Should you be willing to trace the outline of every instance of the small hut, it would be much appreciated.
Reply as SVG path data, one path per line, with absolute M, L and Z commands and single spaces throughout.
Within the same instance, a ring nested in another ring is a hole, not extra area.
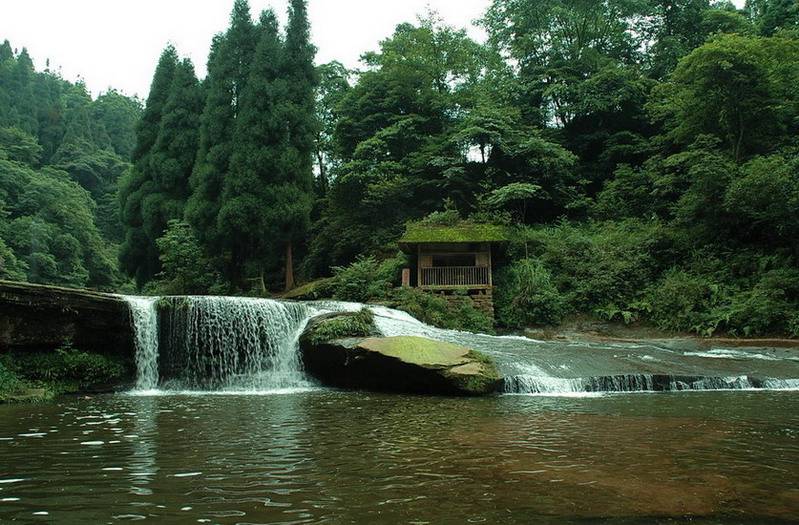
M 461 222 L 454 225 L 429 225 L 421 223 L 411 223 L 407 225 L 405 233 L 399 241 L 399 246 L 402 251 L 410 256 L 412 267 L 403 271 L 403 285 L 415 287 L 436 293 L 454 301 L 459 297 L 454 291 L 461 291 L 472 299 L 477 309 L 493 316 L 493 289 L 492 262 L 498 251 L 506 245 L 508 240 L 499 226 Z

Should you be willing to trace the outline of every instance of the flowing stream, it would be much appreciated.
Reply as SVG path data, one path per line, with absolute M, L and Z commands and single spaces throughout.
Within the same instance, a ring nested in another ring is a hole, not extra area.
M 373 306 L 377 328 L 386 335 L 418 335 L 481 349 L 497 362 L 506 380 L 506 394 L 475 398 L 418 396 L 318 388 L 302 371 L 296 340 L 309 318 L 325 312 L 359 310 L 363 304 L 327 302 L 303 303 L 208 297 L 128 298 L 137 332 L 139 377 L 133 392 L 61 397 L 44 403 L 0 405 L 0 523 L 199 523 L 233 525 L 248 523 L 405 525 L 449 523 L 553 524 L 796 523 L 799 512 L 799 402 L 797 351 L 777 348 L 691 349 L 678 340 L 647 344 L 587 344 L 544 342 L 518 337 L 492 337 L 431 328 L 396 310 Z
M 136 389 L 141 392 L 154 390 L 181 391 L 272 392 L 314 388 L 314 384 L 303 372 L 299 353 L 298 338 L 309 319 L 322 313 L 360 310 L 363 304 L 328 301 L 300 303 L 244 298 L 188 296 L 184 297 L 149 298 L 129 297 L 136 331 L 138 375 Z M 385 336 L 414 335 L 457 344 L 482 351 L 494 359 L 505 379 L 504 392 L 510 394 L 561 394 L 585 392 L 635 392 L 685 390 L 799 389 L 799 355 L 792 349 L 769 348 L 713 348 L 706 350 L 681 349 L 679 345 L 614 343 L 571 343 L 540 341 L 514 336 L 492 336 L 440 329 L 426 325 L 403 312 L 370 304 L 377 328 Z

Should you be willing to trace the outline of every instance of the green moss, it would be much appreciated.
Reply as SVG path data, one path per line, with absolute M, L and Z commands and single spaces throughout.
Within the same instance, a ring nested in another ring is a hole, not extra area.
M 322 321 L 312 332 L 310 339 L 313 344 L 317 344 L 336 339 L 351 337 L 366 337 L 372 334 L 374 330 L 374 318 L 372 312 L 366 308 L 362 308 L 359 312 L 351 313 L 346 313 L 336 317 Z
M 397 358 L 409 363 L 420 365 L 436 365 L 444 367 L 456 366 L 468 362 L 469 349 L 461 346 L 414 336 L 396 336 L 388 338 L 373 338 L 362 342 L 360 346 L 385 355 Z
M 467 357 L 472 360 L 477 361 L 485 365 L 489 365 L 495 368 L 495 364 L 493 360 L 482 352 L 475 350 L 470 350 Z
M 406 227 L 406 232 L 400 240 L 400 244 L 425 243 L 462 243 L 485 242 L 504 242 L 509 241 L 501 227 L 495 225 L 464 222 L 452 226 L 409 223 Z
M 324 278 L 300 286 L 286 293 L 283 297 L 284 299 L 307 300 L 314 300 L 333 297 L 334 278 Z

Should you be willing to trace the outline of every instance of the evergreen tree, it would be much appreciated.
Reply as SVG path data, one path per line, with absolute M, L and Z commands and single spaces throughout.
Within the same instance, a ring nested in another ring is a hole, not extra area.
M 236 0 L 231 15 L 230 27 L 225 34 L 215 37 L 209 57 L 205 104 L 200 123 L 199 151 L 190 182 L 192 193 L 186 208 L 186 218 L 195 229 L 200 240 L 210 253 L 220 254 L 226 233 L 218 229 L 218 218 L 221 206 L 220 198 L 225 178 L 229 172 L 230 158 L 234 143 L 233 138 L 241 97 L 248 79 L 250 63 L 257 44 L 257 31 L 251 19 L 248 0 Z
M 279 169 L 281 149 L 285 147 L 285 123 L 280 121 L 276 109 L 285 93 L 278 91 L 282 86 L 278 81 L 282 51 L 282 43 L 279 38 L 277 21 L 272 10 L 262 13 L 259 31 L 261 37 L 250 67 L 250 77 L 241 97 L 235 131 L 229 172 L 224 180 L 217 226 L 224 235 L 223 248 L 231 254 L 230 275 L 232 285 L 242 287 L 245 265 L 249 262 L 254 263 L 261 275 L 261 287 L 264 288 L 263 279 L 264 262 L 269 258 L 274 247 L 272 217 L 268 204 L 272 198 L 273 185 Z
M 315 91 L 319 82 L 317 72 L 313 64 L 316 49 L 310 42 L 310 31 L 305 0 L 292 0 L 289 7 L 289 20 L 286 35 L 285 50 L 281 64 L 281 81 L 286 85 L 286 93 L 278 107 L 277 116 L 286 126 L 287 131 L 286 142 L 281 155 L 271 194 L 274 200 L 268 208 L 275 240 L 285 246 L 285 285 L 288 290 L 294 286 L 292 244 L 303 236 L 308 226 L 312 202 L 313 159 L 314 141 L 319 124 L 315 112 Z
M 147 154 L 153 146 L 157 138 L 163 111 L 163 107 L 169 95 L 169 90 L 178 61 L 177 52 L 173 46 L 169 44 L 162 53 L 155 71 L 144 111 L 136 129 L 136 144 L 133 150 L 131 159 L 134 164 Z
M 153 238 L 147 234 L 144 222 L 149 212 L 153 211 L 144 200 L 150 194 L 158 192 L 149 170 L 151 153 L 159 135 L 164 106 L 167 102 L 178 62 L 177 51 L 170 45 L 163 52 L 156 68 L 146 106 L 142 119 L 137 127 L 137 139 L 133 154 L 133 166 L 120 181 L 119 194 L 123 225 L 125 229 L 125 240 L 121 247 L 119 256 L 122 270 L 135 277 L 139 286 L 150 279 L 158 272 L 158 256 L 154 242 L 160 233 Z
M 134 166 L 134 170 L 143 170 L 144 182 L 139 191 L 141 200 L 140 209 L 141 226 L 146 238 L 146 254 L 156 258 L 142 261 L 156 272 L 144 275 L 148 281 L 160 270 L 157 241 L 164 233 L 170 220 L 182 218 L 188 194 L 188 182 L 197 152 L 199 116 L 202 108 L 202 96 L 191 60 L 185 59 L 175 66 L 168 96 L 163 106 L 157 137 L 149 153 Z M 136 275 L 142 275 L 140 270 Z

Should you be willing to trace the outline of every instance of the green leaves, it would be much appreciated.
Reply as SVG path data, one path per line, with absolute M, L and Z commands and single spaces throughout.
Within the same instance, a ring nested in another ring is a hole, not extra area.
M 742 160 L 748 155 L 767 152 L 780 143 L 780 138 L 797 115 L 796 94 L 788 86 L 794 86 L 799 78 L 799 66 L 794 58 L 799 52 L 799 42 L 787 39 L 771 39 L 733 35 L 723 35 L 697 49 L 682 60 L 672 76 L 672 82 L 656 89 L 656 96 L 650 106 L 656 116 L 666 117 L 671 137 L 682 143 L 689 143 L 701 134 L 710 134 L 719 138 L 734 159 Z

